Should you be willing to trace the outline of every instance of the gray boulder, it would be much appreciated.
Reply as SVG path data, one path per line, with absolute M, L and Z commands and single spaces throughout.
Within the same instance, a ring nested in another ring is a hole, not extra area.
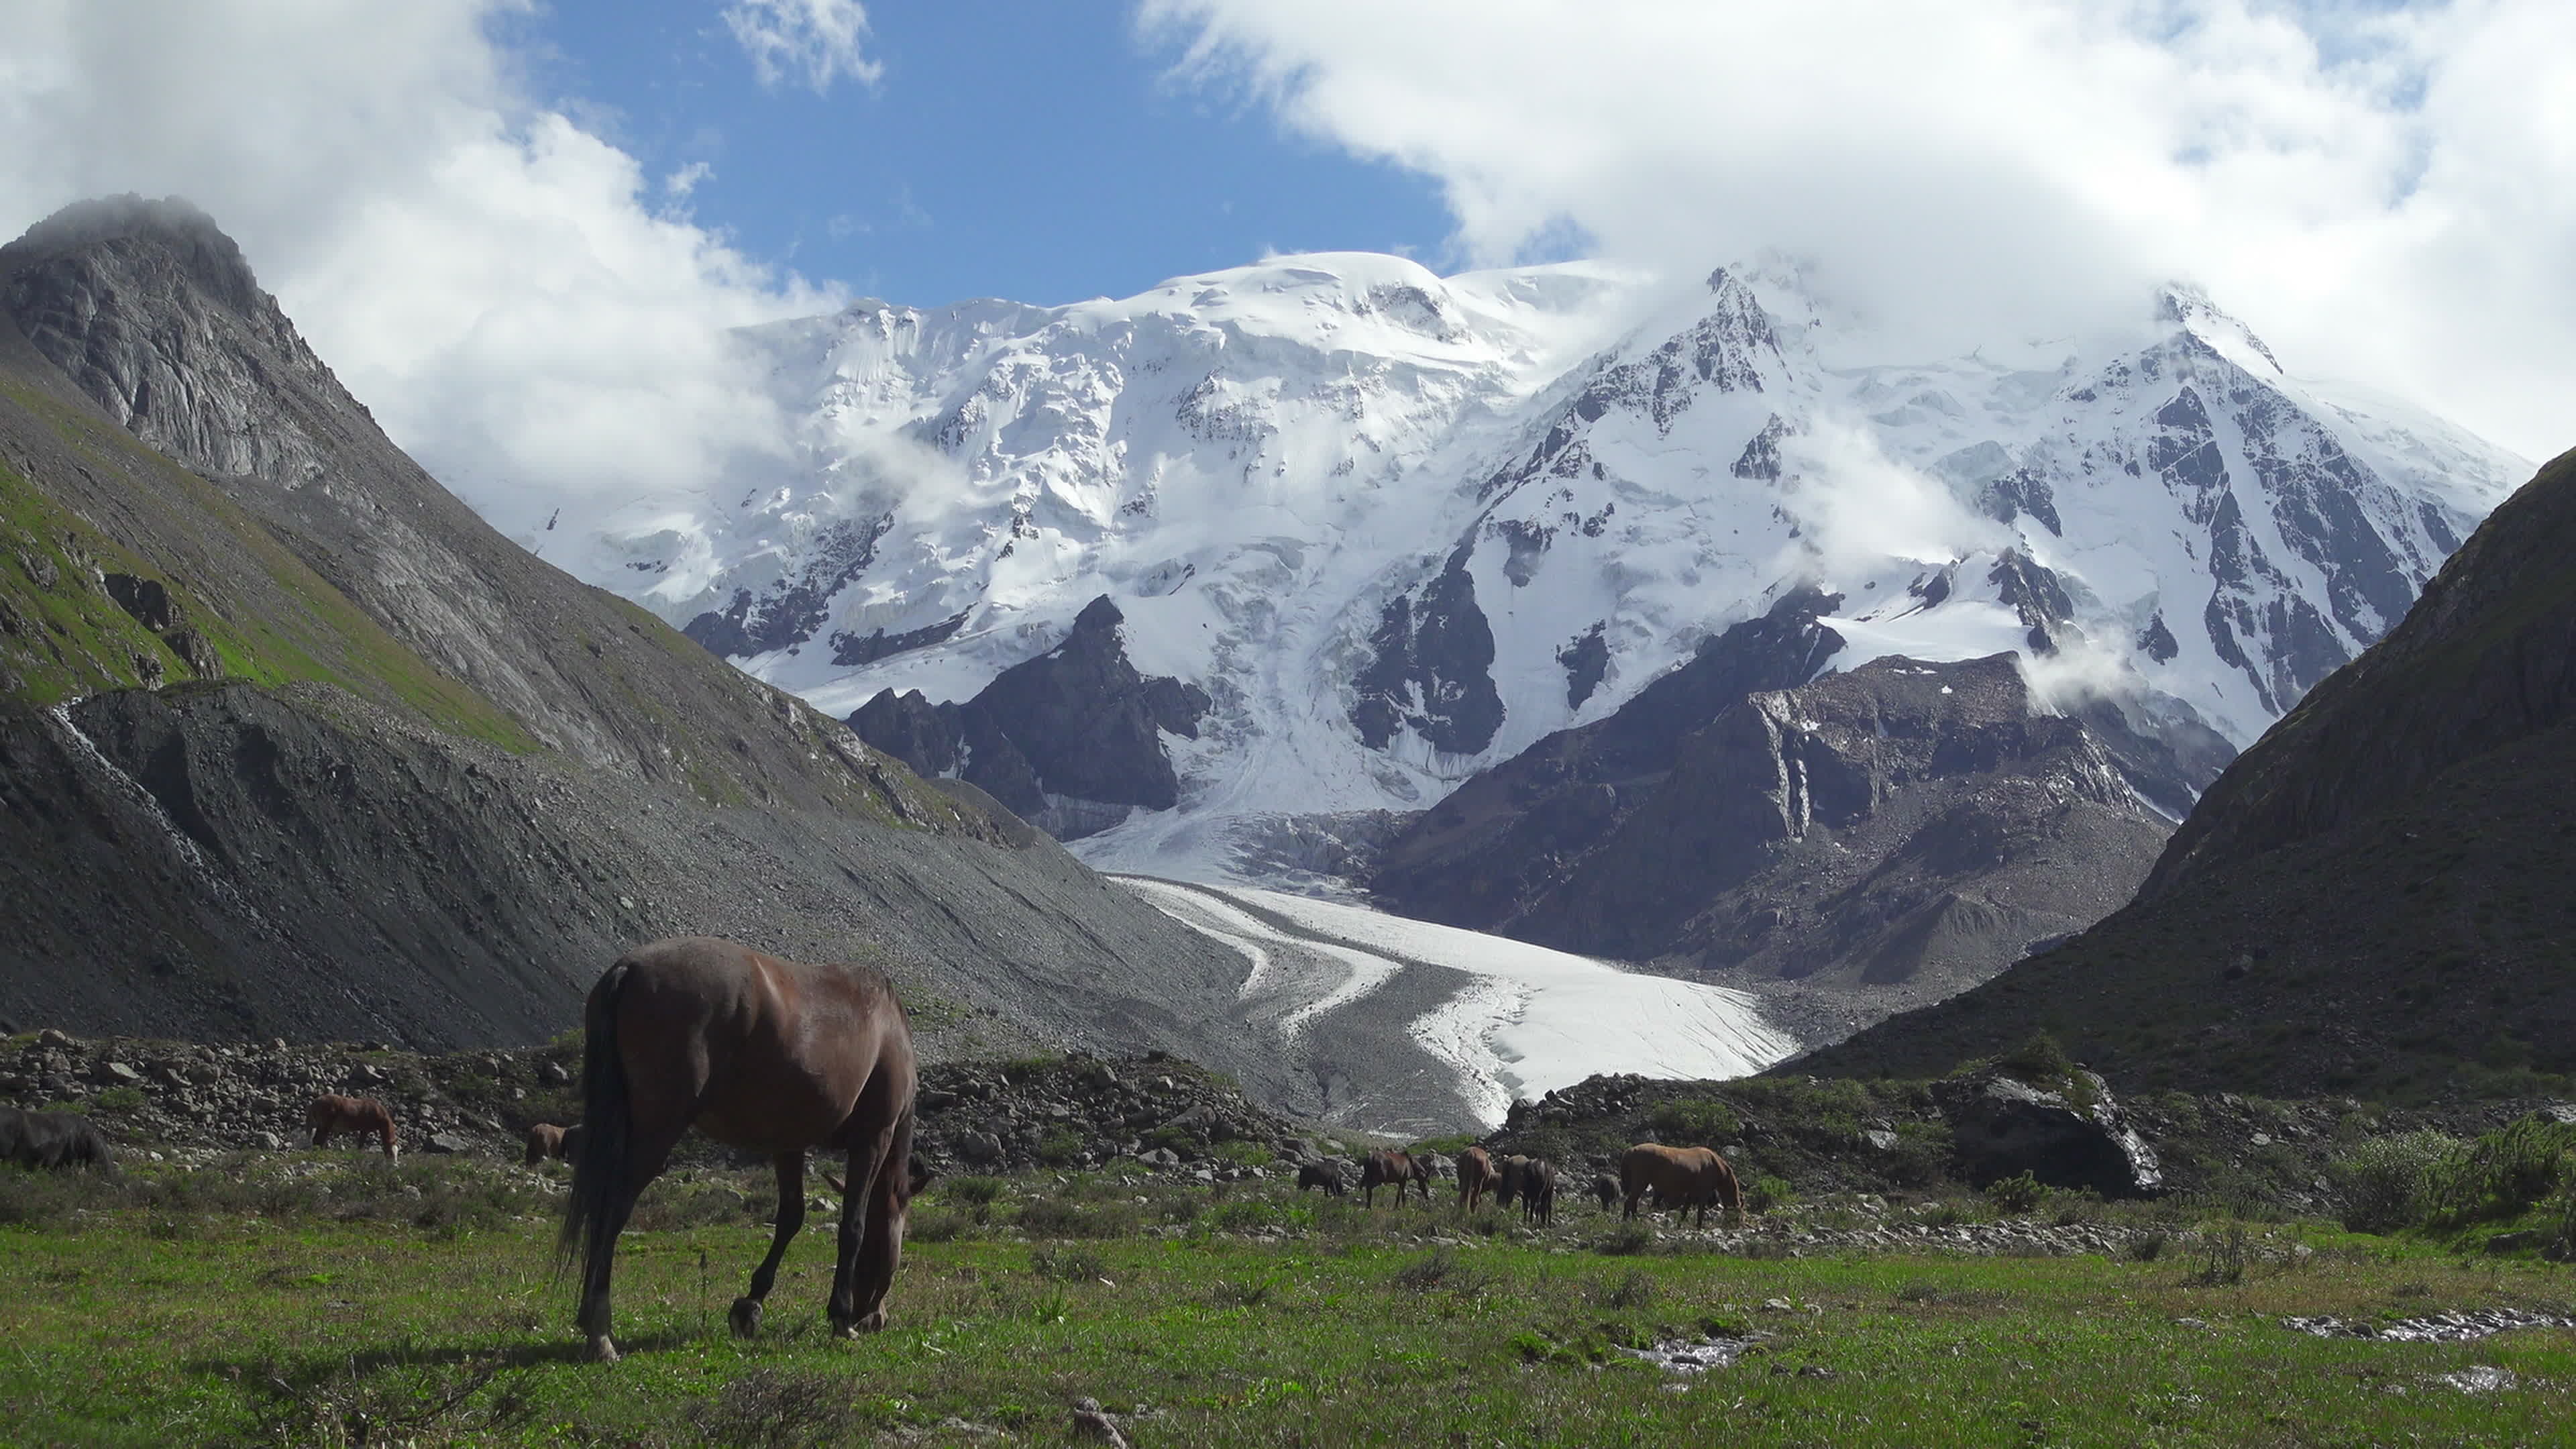
M 2099 1075 L 2079 1069 L 2050 1088 L 2025 1082 L 1996 1067 L 1933 1084 L 1932 1094 L 1950 1128 L 1962 1175 L 1978 1186 L 2025 1172 L 2050 1186 L 2095 1190 L 2105 1197 L 2150 1196 L 2162 1190 L 2162 1172 L 2153 1149 L 2129 1122 Z

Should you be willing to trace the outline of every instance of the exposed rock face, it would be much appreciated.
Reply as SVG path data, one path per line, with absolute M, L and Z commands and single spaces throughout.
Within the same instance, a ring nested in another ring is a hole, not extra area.
M 177 1037 L 345 1037 L 452 1047 L 543 1040 L 574 1024 L 586 986 L 622 948 L 661 935 L 717 933 L 801 959 L 877 962 L 1003 1049 L 1039 1042 L 1183 1050 L 1263 1089 L 1278 1083 L 1248 1033 L 1230 1024 L 1242 962 L 1094 876 L 972 789 L 931 787 L 807 706 L 743 676 L 641 610 L 574 581 L 500 538 L 390 444 L 305 347 L 222 235 L 190 207 L 128 200 L 76 208 L 0 251 L 0 907 L 0 1031 L 17 1022 Z
M 1794 689 L 1753 693 L 1685 743 L 1674 773 L 1608 840 L 1523 912 L 1511 932 L 1546 944 L 1636 958 L 1671 957 L 1749 984 L 1789 981 L 1839 994 L 1842 1020 L 1811 1012 L 1795 1023 L 1812 1037 L 1961 990 L 2017 959 L 2033 942 L 2077 929 L 2116 907 L 2146 871 L 2168 828 L 2141 804 L 2078 720 L 2033 714 L 2026 687 L 2010 655 L 1954 664 L 1925 664 L 1892 657 Z
M 2551 462 L 2454 553 L 2401 624 L 2353 663 L 2331 674 L 2209 788 L 2127 910 L 1952 1003 L 1887 1024 L 1811 1061 L 1810 1071 L 1931 1071 L 2048 1027 L 2085 1060 L 2149 1084 L 2268 1092 L 2511 1093 L 2518 1068 L 2576 1070 L 2576 990 L 2564 971 L 2568 916 L 2550 887 L 2576 869 L 2568 822 L 2576 809 L 2576 569 L 2576 454 Z
M 849 717 L 848 725 L 870 744 L 902 759 L 924 776 L 956 773 L 1024 817 L 1064 838 L 1075 838 L 1124 817 L 1126 805 L 1166 811 L 1178 802 L 1177 780 L 1160 738 L 1163 732 L 1193 739 L 1210 702 L 1204 690 L 1172 678 L 1142 676 L 1127 659 L 1117 631 L 1124 616 L 1106 595 L 1084 608 L 1066 639 L 1056 648 L 1004 671 L 970 702 L 932 705 L 919 692 L 882 691 Z M 1119 807 L 1103 815 L 1084 806 Z
M 1711 973 L 1766 994 L 1769 1009 L 1814 1041 L 1963 989 L 2015 959 L 2034 943 L 2073 932 L 2118 906 L 2148 869 L 2168 827 L 2137 799 L 2104 734 L 2185 802 L 2190 767 L 2104 702 L 2101 724 L 2038 714 L 2011 656 L 1948 665 L 1889 659 L 1807 682 L 1841 640 L 1816 620 L 1839 601 L 1807 592 L 1707 642 L 1692 663 L 1653 683 L 1609 720 L 1560 735 L 1462 787 L 1384 850 L 1372 886 L 1395 909 L 1573 950 Z M 2031 598 L 2054 580 L 2027 563 Z
M 2158 1192 L 2164 1179 L 2155 1153 L 2123 1113 L 2100 1076 L 2079 1069 L 2063 1091 L 2032 1085 L 1996 1067 L 1964 1077 L 1933 1082 L 1930 1090 L 1949 1126 L 1962 1177 L 1977 1187 L 2026 1172 L 2050 1187 L 2093 1190 L 2105 1197 L 2134 1197 Z
M 1379 901 L 1408 915 L 1476 929 L 1507 929 L 1529 903 L 1555 884 L 1633 814 L 1672 770 L 1684 737 L 1751 692 L 1803 684 L 1841 645 L 1841 638 L 1815 621 L 1840 600 L 1808 590 L 1786 596 L 1767 614 L 1704 640 L 1690 662 L 1655 681 L 1606 720 L 1551 735 L 1520 755 L 1469 780 L 1385 847 L 1369 885 Z
M 806 544 L 807 553 L 796 576 L 775 580 L 757 597 L 750 589 L 738 589 L 724 610 L 698 613 L 682 632 L 721 657 L 742 658 L 802 644 L 820 629 L 826 618 L 830 599 L 861 574 L 874 559 L 877 542 L 894 526 L 891 512 L 863 523 L 844 521 L 828 526 Z M 836 662 L 864 662 L 841 659 L 836 648 Z
M 1473 754 L 1490 744 L 1503 719 L 1503 705 L 1491 675 L 1495 640 L 1476 598 L 1474 581 L 1465 568 L 1468 549 L 1462 545 L 1439 575 L 1423 586 L 1418 599 L 1403 593 L 1389 600 L 1371 642 L 1373 661 L 1357 676 L 1351 720 L 1370 749 L 1385 749 L 1399 730 L 1409 726 L 1436 749 L 1452 754 Z

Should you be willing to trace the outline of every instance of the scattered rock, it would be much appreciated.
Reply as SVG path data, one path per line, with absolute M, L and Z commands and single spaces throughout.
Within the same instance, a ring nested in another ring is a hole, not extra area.
M 472 1141 L 458 1134 L 443 1132 L 427 1135 L 423 1145 L 425 1150 L 434 1154 L 459 1155 L 471 1153 L 476 1149 Z
M 1073 1408 L 1071 1426 L 1074 1437 L 1112 1446 L 1116 1449 L 1127 1449 L 1128 1441 L 1113 1420 L 1095 1399 L 1086 1397 L 1077 1401 Z

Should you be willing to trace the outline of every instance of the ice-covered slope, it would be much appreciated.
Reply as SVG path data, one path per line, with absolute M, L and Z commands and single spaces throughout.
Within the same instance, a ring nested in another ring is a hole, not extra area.
M 1906 362 L 1808 296 L 1794 270 L 1721 271 L 1682 288 L 1590 263 L 1440 277 L 1397 257 L 1301 256 L 1170 282 L 1136 298 L 1043 309 L 989 301 L 925 311 L 871 304 L 750 334 L 803 438 L 803 457 L 770 473 L 732 476 L 689 505 L 585 516 L 571 506 L 541 538 L 549 556 L 654 608 L 756 674 L 843 714 L 887 686 L 956 701 L 1061 640 L 1085 604 L 1111 596 L 1134 667 L 1203 686 L 1214 702 L 1195 741 L 1168 737 L 1181 799 L 1081 842 L 1092 861 L 1156 873 L 1220 877 L 1287 818 L 1429 805 L 1460 780 L 1557 729 L 1602 717 L 1713 631 L 1762 612 L 1785 586 L 1810 581 L 1842 595 L 1840 668 L 1894 652 L 1943 661 L 2019 649 L 2047 699 L 2119 691 L 2143 720 L 2203 720 L 2240 745 L 2395 621 L 2439 561 L 2529 466 L 2431 418 L 2292 379 L 2247 330 L 2187 289 L 2145 300 L 2128 336 L 1994 346 L 1947 362 Z
M 1406 1136 L 1498 1125 L 1514 1100 L 1531 1100 L 1595 1074 L 1621 1072 L 1671 1079 L 1719 1079 L 1746 1075 L 1790 1055 L 1797 1043 L 1766 1021 L 1745 992 L 1621 970 L 1596 960 L 1502 938 L 1279 892 L 1128 879 L 1121 883 L 1177 918 L 1245 955 L 1252 968 L 1241 988 L 1244 1016 L 1276 1037 L 1293 1076 L 1314 1080 L 1325 1120 Z

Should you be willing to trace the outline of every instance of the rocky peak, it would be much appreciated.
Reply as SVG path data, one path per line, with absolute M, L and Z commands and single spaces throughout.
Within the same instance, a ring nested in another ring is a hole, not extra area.
M 847 723 L 869 744 L 897 756 L 925 775 L 956 774 L 1059 838 L 1077 838 L 1124 819 L 1130 805 L 1165 811 L 1178 803 L 1178 780 L 1159 737 L 1162 731 L 1192 739 L 1211 702 L 1204 690 L 1171 677 L 1144 677 L 1127 658 L 1120 632 L 1124 613 L 1104 594 L 1081 609 L 1067 638 L 1045 653 L 1005 670 L 969 702 L 933 704 L 918 692 L 882 691 L 850 716 Z
M 289 381 L 338 396 L 337 382 L 256 280 L 235 243 L 203 212 L 177 197 L 154 202 L 128 195 L 69 206 L 0 251 L 0 302 L 33 346 L 139 438 L 193 467 L 215 475 L 250 474 L 292 484 L 307 481 L 322 469 L 316 407 L 278 386 Z

